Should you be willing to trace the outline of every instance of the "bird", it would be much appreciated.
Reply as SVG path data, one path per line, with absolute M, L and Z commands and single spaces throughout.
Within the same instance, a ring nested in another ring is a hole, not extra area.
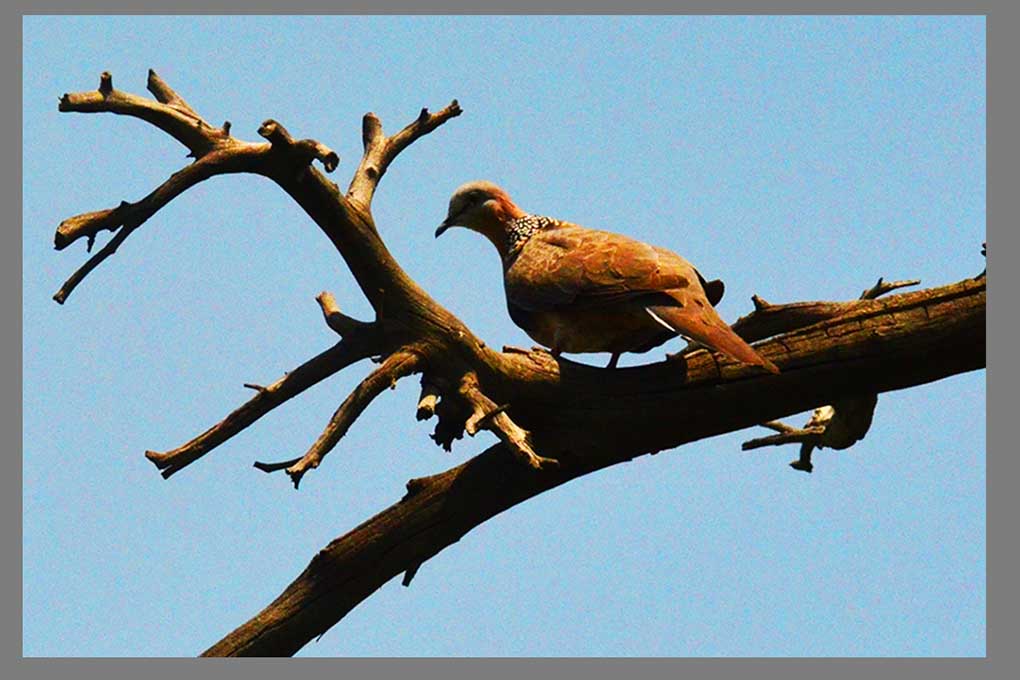
M 715 309 L 725 289 L 721 280 L 707 281 L 692 264 L 675 253 L 620 234 L 588 228 L 559 219 L 529 213 L 519 208 L 502 188 L 492 182 L 481 180 L 459 185 L 450 198 L 447 216 L 434 232 L 437 238 L 455 225 L 480 233 L 494 245 L 502 261 L 507 308 L 512 321 L 553 354 L 610 352 L 609 368 L 615 368 L 622 352 L 644 353 L 678 336 L 742 362 L 778 374 L 778 367 L 753 349 L 724 322 Z

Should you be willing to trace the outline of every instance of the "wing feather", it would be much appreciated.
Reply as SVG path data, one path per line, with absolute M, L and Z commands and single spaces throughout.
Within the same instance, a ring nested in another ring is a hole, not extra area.
M 703 294 L 700 274 L 685 260 L 676 254 L 621 235 L 569 225 L 565 225 L 532 236 L 504 273 L 508 304 L 529 311 L 551 311 L 569 305 L 573 310 L 604 305 L 658 293 L 695 287 Z

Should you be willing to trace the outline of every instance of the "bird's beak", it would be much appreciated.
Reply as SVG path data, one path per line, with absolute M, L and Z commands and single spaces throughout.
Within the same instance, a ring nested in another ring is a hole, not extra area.
M 437 238 L 453 225 L 450 224 L 450 219 L 448 216 L 438 227 L 435 232 L 435 237 Z

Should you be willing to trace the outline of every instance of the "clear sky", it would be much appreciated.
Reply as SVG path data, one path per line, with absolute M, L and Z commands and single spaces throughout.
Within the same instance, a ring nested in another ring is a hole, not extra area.
M 256 141 L 259 122 L 275 117 L 297 137 L 316 137 L 342 154 L 334 179 L 344 186 L 360 155 L 360 116 L 375 110 L 389 132 L 457 97 L 466 113 L 411 147 L 390 169 L 375 199 L 375 216 L 385 240 L 407 271 L 491 345 L 532 344 L 505 314 L 498 258 L 485 240 L 463 229 L 432 239 L 454 187 L 481 177 L 501 183 L 524 209 L 627 234 L 674 249 L 728 286 L 720 311 L 729 322 L 748 312 L 752 293 L 774 302 L 853 298 L 881 277 L 940 285 L 978 274 L 985 231 L 985 27 L 983 17 L 766 18 L 714 17 L 24 18 L 24 654 L 30 656 L 193 656 L 273 600 L 324 544 L 399 499 L 407 479 L 448 469 L 490 445 L 487 433 L 442 452 L 413 417 L 418 382 L 409 379 L 379 399 L 296 493 L 285 476 L 261 474 L 250 463 L 300 456 L 367 368 L 359 364 L 287 404 L 167 482 L 142 452 L 173 449 L 250 397 L 243 382 L 268 383 L 333 343 L 313 296 L 330 289 L 346 312 L 366 318 L 370 309 L 325 237 L 275 185 L 253 176 L 218 177 L 186 193 L 149 221 L 59 307 L 49 297 L 86 257 L 82 244 L 55 253 L 52 232 L 64 217 L 139 199 L 187 161 L 177 142 L 133 118 L 57 113 L 61 93 L 96 88 L 100 71 L 111 70 L 116 87 L 142 94 L 151 66 L 213 123 L 231 120 L 235 136 Z M 300 654 L 312 656 L 982 656 L 985 652 L 985 372 L 880 396 L 873 429 L 853 450 L 817 452 L 812 476 L 790 470 L 794 448 L 741 452 L 739 443 L 766 431 L 736 432 L 584 477 L 497 516 L 424 565 L 409 589 L 393 580 Z M 623 362 L 659 360 L 661 349 Z

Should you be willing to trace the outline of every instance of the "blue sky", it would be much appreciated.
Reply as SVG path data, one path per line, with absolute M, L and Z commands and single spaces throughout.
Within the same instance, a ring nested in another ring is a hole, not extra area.
M 167 482 L 141 454 L 182 444 L 248 398 L 243 382 L 269 382 L 334 342 L 313 299 L 330 289 L 346 312 L 365 318 L 370 309 L 324 236 L 279 189 L 257 177 L 218 177 L 181 196 L 142 227 L 59 307 L 49 297 L 86 257 L 81 246 L 55 253 L 52 232 L 64 217 L 140 198 L 185 163 L 183 147 L 137 120 L 107 115 L 57 114 L 59 94 L 94 88 L 105 69 L 119 88 L 145 95 L 146 69 L 154 68 L 211 122 L 232 121 L 234 135 L 253 141 L 260 121 L 275 117 L 297 137 L 316 137 L 341 153 L 334 180 L 344 185 L 360 156 L 360 115 L 375 110 L 389 132 L 457 97 L 466 113 L 410 148 L 390 169 L 375 199 L 375 217 L 392 252 L 412 276 L 491 345 L 531 345 L 505 314 L 498 260 L 488 243 L 462 229 L 433 240 L 451 191 L 463 181 L 484 178 L 501 183 L 524 209 L 630 235 L 674 249 L 728 286 L 720 311 L 729 322 L 749 311 L 752 293 L 774 302 L 853 298 L 881 276 L 940 286 L 979 273 L 985 230 L 985 24 L 981 17 L 251 17 L 25 17 L 24 22 L 24 654 L 30 656 L 193 656 L 274 599 L 322 545 L 399 499 L 407 479 L 444 470 L 487 447 L 486 434 L 442 452 L 412 416 L 418 385 L 410 380 L 380 398 L 296 493 L 285 477 L 256 472 L 251 462 L 300 456 L 366 369 L 358 364 L 279 409 Z M 587 476 L 497 516 L 424 565 L 409 589 L 393 580 L 300 654 L 310 656 L 978 656 L 985 654 L 985 375 L 983 371 L 880 397 L 873 429 L 853 450 L 817 453 L 813 476 L 789 469 L 794 449 L 741 452 L 739 443 L 764 432 L 736 432 Z M 627 364 L 658 359 L 655 354 L 624 358 Z

